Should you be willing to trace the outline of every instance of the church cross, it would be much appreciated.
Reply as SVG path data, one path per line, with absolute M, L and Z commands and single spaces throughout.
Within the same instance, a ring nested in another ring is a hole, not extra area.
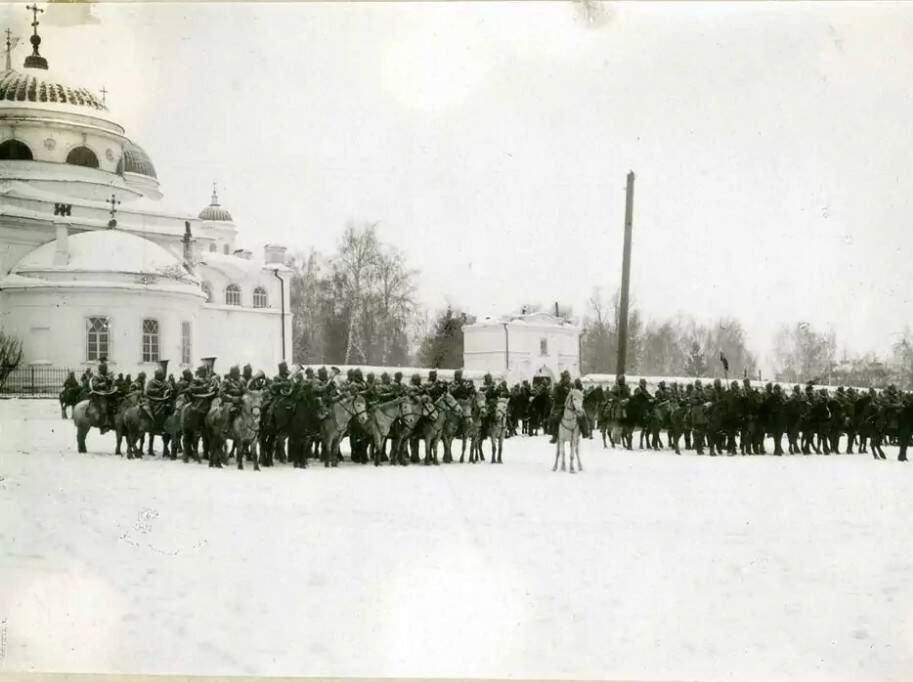
M 105 104 L 106 102 L 106 95 L 108 92 L 104 86 L 103 86 L 100 91 L 100 92 L 102 96 L 102 103 Z
M 8 27 L 5 31 L 6 36 L 5 65 L 7 71 L 12 70 L 11 61 L 11 54 L 12 48 L 18 44 L 20 38 L 13 36 L 11 31 Z
M 39 24 L 37 17 L 38 13 L 44 13 L 44 9 L 38 8 L 36 3 L 32 5 L 27 5 L 26 9 L 33 12 L 33 21 L 32 23 L 34 35 L 37 36 L 37 28 Z

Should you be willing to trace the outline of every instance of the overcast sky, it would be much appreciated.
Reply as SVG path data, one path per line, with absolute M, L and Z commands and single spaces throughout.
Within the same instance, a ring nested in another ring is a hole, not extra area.
M 432 308 L 452 302 L 477 313 L 506 312 L 525 302 L 563 301 L 581 313 L 594 285 L 611 292 L 620 284 L 625 174 L 636 171 L 632 293 L 648 319 L 686 313 L 707 321 L 725 314 L 740 317 L 763 364 L 778 326 L 802 320 L 837 332 L 840 350 L 885 352 L 913 315 L 911 201 L 913 154 L 913 3 L 709 3 L 631 3 L 598 6 L 589 15 L 576 3 L 434 3 L 239 4 L 55 6 L 41 32 L 50 68 L 89 88 L 107 87 L 109 104 L 132 137 L 147 150 L 156 165 L 167 205 L 194 212 L 208 203 L 212 179 L 239 226 L 241 245 L 281 242 L 293 249 L 331 251 L 346 221 L 378 221 L 381 237 L 402 249 L 421 272 L 421 297 Z M 2 23 L 27 36 L 30 16 L 21 5 L 0 7 Z

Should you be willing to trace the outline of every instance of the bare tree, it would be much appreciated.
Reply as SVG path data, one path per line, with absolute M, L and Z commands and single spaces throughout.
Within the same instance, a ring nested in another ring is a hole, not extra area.
M 356 356 L 363 362 L 367 360 L 360 335 L 358 322 L 362 312 L 366 290 L 371 287 L 378 256 L 378 243 L 376 235 L 376 223 L 366 224 L 359 228 L 350 222 L 346 228 L 340 242 L 336 264 L 337 272 L 340 277 L 348 310 L 348 320 L 344 364 L 350 364 Z
M 0 330 L 0 388 L 3 387 L 10 373 L 18 367 L 21 361 L 22 355 L 22 343 L 16 337 L 2 333 Z

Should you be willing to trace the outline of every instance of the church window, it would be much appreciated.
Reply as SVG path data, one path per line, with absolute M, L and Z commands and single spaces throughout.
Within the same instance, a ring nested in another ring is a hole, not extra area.
M 253 293 L 253 308 L 264 308 L 268 307 L 268 302 L 267 293 L 265 289 L 261 287 L 256 287 Z
M 159 324 L 157 320 L 151 319 L 144 319 L 142 325 L 142 362 L 159 362 Z
M 223 253 L 226 255 L 230 254 L 229 253 L 229 246 L 228 244 L 224 244 L 223 247 Z
M 225 294 L 225 303 L 228 305 L 232 305 L 241 306 L 241 296 L 240 287 L 235 284 L 230 284 L 226 287 Z
M 33 160 L 33 156 L 29 147 L 18 140 L 11 139 L 0 143 L 0 160 Z
M 188 366 L 191 362 L 191 324 L 187 321 L 183 321 L 181 324 L 181 363 Z
M 68 164 L 84 166 L 92 168 L 99 168 L 98 158 L 92 150 L 86 147 L 82 146 L 75 148 L 69 152 L 66 161 Z
M 540 355 L 544 356 L 548 355 L 548 349 L 547 338 L 540 338 Z
M 212 302 L 212 284 L 208 281 L 203 281 L 201 287 L 203 291 L 206 295 L 206 302 Z
M 87 361 L 94 362 L 100 361 L 101 357 L 109 357 L 109 322 L 108 318 L 102 317 L 91 317 L 86 320 L 86 357 Z

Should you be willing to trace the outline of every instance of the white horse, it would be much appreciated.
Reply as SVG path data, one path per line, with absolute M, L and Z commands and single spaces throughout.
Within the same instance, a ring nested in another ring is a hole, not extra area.
M 583 403 L 583 392 L 578 389 L 571 389 L 565 401 L 563 414 L 558 426 L 558 432 L 556 448 L 556 456 L 553 471 L 557 471 L 559 456 L 561 460 L 561 470 L 565 472 L 565 442 L 570 444 L 570 473 L 575 473 L 574 460 L 576 454 L 579 471 L 583 471 L 579 453 L 579 444 L 581 433 L 578 418 L 585 414 Z

